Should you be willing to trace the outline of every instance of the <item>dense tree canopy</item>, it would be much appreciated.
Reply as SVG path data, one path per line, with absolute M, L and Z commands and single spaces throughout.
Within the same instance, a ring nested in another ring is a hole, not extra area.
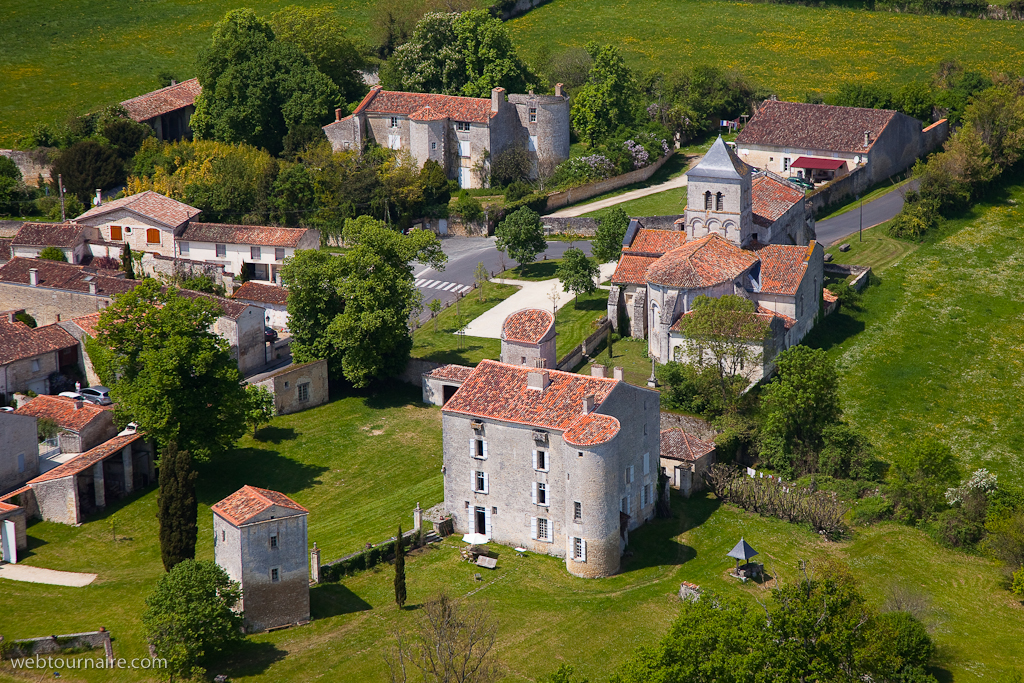
M 556 271 L 556 276 L 562 284 L 564 291 L 573 293 L 578 301 L 579 294 L 588 294 L 594 292 L 597 288 L 595 280 L 599 274 L 598 266 L 591 261 L 581 249 L 571 247 L 565 251 Z
M 395 51 L 380 70 L 381 84 L 388 89 L 416 92 L 426 92 L 473 97 L 489 97 L 493 87 L 504 87 L 508 93 L 521 93 L 531 89 L 536 79 L 519 57 L 506 26 L 484 9 L 462 12 L 429 12 L 420 20 L 408 42 Z
M 88 203 L 91 195 L 98 189 L 110 189 L 125 179 L 124 166 L 114 149 L 91 140 L 83 140 L 72 145 L 58 154 L 51 172 L 53 178 L 61 177 L 65 190 L 73 194 L 84 203 Z
M 608 45 L 601 47 L 591 41 L 586 48 L 593 60 L 586 83 L 575 94 L 571 114 L 572 126 L 581 139 L 592 144 L 613 132 L 621 125 L 630 126 L 635 122 L 641 107 L 640 91 L 635 76 L 625 63 L 618 49 L 614 46 Z
M 544 237 L 543 225 L 538 214 L 528 207 L 523 207 L 511 213 L 502 220 L 495 232 L 497 249 L 507 254 L 521 265 L 531 264 L 546 247 L 546 241 Z
M 629 218 L 621 207 L 614 207 L 598 219 L 598 226 L 595 237 L 592 243 L 592 252 L 596 260 L 600 263 L 606 263 L 618 260 L 621 253 L 624 238 L 629 225 Z
M 233 142 L 246 142 L 276 153 L 282 150 L 282 140 L 289 130 L 299 125 L 321 125 L 327 122 L 334 108 L 342 100 L 338 88 L 330 78 L 319 71 L 297 45 L 277 39 L 269 23 L 261 19 L 250 9 L 231 10 L 215 27 L 210 45 L 201 51 L 196 62 L 197 75 L 203 91 L 196 101 L 196 109 L 191 119 L 191 126 L 197 138 Z

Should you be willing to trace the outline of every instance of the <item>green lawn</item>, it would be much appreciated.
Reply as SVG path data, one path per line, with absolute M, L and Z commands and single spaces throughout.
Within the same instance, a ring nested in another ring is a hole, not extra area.
M 815 8 L 792 5 L 736 2 L 725 0 L 650 0 L 639 11 L 637 4 L 604 0 L 554 0 L 510 22 L 515 41 L 530 60 L 544 47 L 553 54 L 566 47 L 584 45 L 589 41 L 619 46 L 630 65 L 643 70 L 657 68 L 668 71 L 702 62 L 740 71 L 748 78 L 788 99 L 802 99 L 806 93 L 831 91 L 847 80 L 873 85 L 897 86 L 909 81 L 928 82 L 941 60 L 957 57 L 965 66 L 987 73 L 995 70 L 1017 73 L 1024 58 L 1024 23 L 1013 21 L 986 21 L 969 18 L 913 15 L 830 6 Z
M 435 320 L 430 320 L 413 333 L 412 357 L 442 363 L 452 363 L 466 365 L 475 365 L 485 358 L 496 359 L 500 357 L 500 339 L 467 336 L 460 338 L 456 333 L 458 329 L 518 291 L 516 286 L 487 283 L 485 287 L 485 298 L 481 302 L 479 298 L 479 290 L 471 291 L 459 301 L 458 308 L 454 305 L 442 310 L 436 317 L 437 324 L 435 333 Z
M 598 288 L 594 293 L 580 296 L 576 299 L 571 293 L 561 292 L 563 304 L 555 316 L 557 358 L 560 359 L 583 341 L 596 330 L 596 322 L 607 313 L 608 290 Z
M 613 207 L 622 209 L 630 217 L 678 215 L 684 212 L 687 201 L 687 187 L 680 187 L 656 193 L 621 203 Z M 599 219 L 612 209 L 603 209 L 582 214 L 585 216 Z
M 826 250 L 833 255 L 832 262 L 839 264 L 851 264 L 871 267 L 875 273 L 881 273 L 917 248 L 918 244 L 905 240 L 890 238 L 885 232 L 885 224 L 863 231 L 863 239 L 859 240 L 856 234 L 848 237 L 839 244 L 834 245 Z M 850 245 L 850 250 L 846 252 L 840 252 L 838 247 L 844 243 Z
M 621 339 L 612 344 L 612 354 L 610 358 L 607 345 L 602 343 L 596 356 L 592 355 L 595 363 L 599 363 L 609 368 L 607 375 L 611 376 L 611 368 L 618 366 L 623 367 L 625 381 L 638 386 L 645 386 L 651 372 L 651 361 L 646 355 L 648 340 Z M 581 368 L 580 372 L 589 373 L 589 366 Z
M 883 456 L 890 457 L 917 437 L 935 438 L 951 447 L 966 468 L 986 467 L 1005 479 L 1022 482 L 1024 443 L 1024 415 L 1019 408 L 1024 361 L 1020 346 L 1024 333 L 1024 302 L 1019 289 L 1024 240 L 1019 227 L 1024 219 L 1024 188 L 1019 185 L 995 189 L 991 198 L 977 205 L 967 216 L 948 222 L 939 233 L 882 272 L 880 284 L 866 289 L 858 309 L 842 311 L 826 319 L 805 341 L 828 350 L 841 366 L 843 401 L 847 419 L 872 440 Z M 858 254 L 851 252 L 842 256 L 859 263 Z
M 536 262 L 511 268 L 501 273 L 498 277 L 502 279 L 534 281 L 539 281 L 548 280 L 556 277 L 556 271 L 562 259 L 551 259 Z

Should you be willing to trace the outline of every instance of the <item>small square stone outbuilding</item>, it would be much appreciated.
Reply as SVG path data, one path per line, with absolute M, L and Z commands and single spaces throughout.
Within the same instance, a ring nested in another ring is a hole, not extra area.
M 215 560 L 242 589 L 242 599 L 237 609 L 243 611 L 246 631 L 252 632 L 309 622 L 310 616 L 307 523 L 308 511 L 283 493 L 249 486 L 244 487 L 214 505 Z
M 694 491 L 701 490 L 704 485 L 703 475 L 716 461 L 716 447 L 714 443 L 703 440 L 678 428 L 661 431 L 661 446 L 660 463 L 662 470 L 670 479 L 670 486 L 678 489 L 687 497 Z

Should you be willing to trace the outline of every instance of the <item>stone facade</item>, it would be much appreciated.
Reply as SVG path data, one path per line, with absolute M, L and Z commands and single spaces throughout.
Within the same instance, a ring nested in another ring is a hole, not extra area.
M 274 399 L 276 414 L 281 415 L 289 414 L 324 404 L 329 400 L 327 360 L 320 360 L 302 364 L 294 364 L 267 374 L 254 377 L 248 381 L 252 384 L 264 387 L 274 395 Z
M 15 527 L 15 548 L 19 551 L 27 549 L 28 545 L 27 540 L 27 517 L 26 510 L 22 507 L 3 502 L 0 502 L 0 524 L 8 520 L 13 522 Z
M 307 524 L 308 511 L 280 493 L 247 486 L 213 506 L 215 561 L 241 586 L 243 597 L 237 608 L 244 613 L 246 631 L 253 632 L 283 626 L 308 622 L 310 618 Z
M 557 364 L 556 345 L 556 335 L 553 314 L 540 309 L 525 309 L 511 314 L 504 320 L 501 336 L 501 362 L 510 364 L 555 369 Z
M 0 412 L 0 494 L 17 488 L 39 474 L 39 449 L 37 431 L 37 417 Z

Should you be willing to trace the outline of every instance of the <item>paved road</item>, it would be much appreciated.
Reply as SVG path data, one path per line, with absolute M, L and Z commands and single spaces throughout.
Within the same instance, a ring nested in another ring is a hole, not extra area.
M 905 185 L 863 205 L 863 229 L 881 224 L 895 217 L 901 210 L 903 206 L 905 193 L 919 188 L 919 180 L 913 180 Z M 818 222 L 816 228 L 817 240 L 823 245 L 827 247 L 852 234 L 857 233 L 861 226 L 861 212 L 859 208 L 855 208 L 847 212 L 829 220 Z
M 495 237 L 450 237 L 442 239 L 442 247 L 449 259 L 444 271 L 437 271 L 422 264 L 414 264 L 416 286 L 423 294 L 424 307 L 433 299 L 440 299 L 443 304 L 453 301 L 458 294 L 465 294 L 474 284 L 474 272 L 481 261 L 490 274 L 497 275 L 502 271 L 501 255 L 495 247 Z M 545 255 L 549 259 L 558 259 L 571 244 L 563 241 L 550 241 Z M 590 242 L 582 241 L 572 244 L 590 255 Z M 509 268 L 516 266 L 514 261 L 505 256 L 505 266 Z M 426 310 L 420 316 L 421 320 L 428 320 L 430 315 Z M 538 260 L 545 258 L 543 253 Z

